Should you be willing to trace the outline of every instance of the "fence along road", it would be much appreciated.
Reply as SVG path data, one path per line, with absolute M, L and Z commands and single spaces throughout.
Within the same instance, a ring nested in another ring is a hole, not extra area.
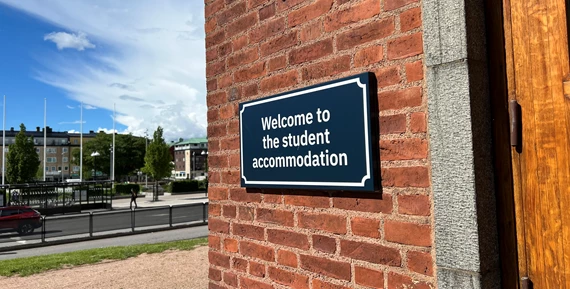
M 112 211 L 89 212 L 69 215 L 47 216 L 42 216 L 42 226 L 29 235 L 19 235 L 14 232 L 0 232 L 0 250 L 15 249 L 31 244 L 47 243 L 55 241 L 79 239 L 122 233 L 148 231 L 165 228 L 174 228 L 189 225 L 207 225 L 208 205 L 207 198 L 202 194 L 198 196 L 194 195 L 163 196 L 163 203 L 171 205 L 156 206 L 160 203 L 148 202 L 141 198 L 137 200 L 139 208 L 131 210 L 128 207 L 130 199 L 118 200 L 114 205 L 120 209 Z

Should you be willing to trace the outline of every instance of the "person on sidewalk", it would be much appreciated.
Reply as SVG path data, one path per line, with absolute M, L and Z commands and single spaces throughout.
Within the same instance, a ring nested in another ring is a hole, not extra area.
M 135 205 L 135 210 L 138 207 L 136 202 L 137 194 L 134 190 L 135 189 L 131 189 L 131 195 L 130 208 L 132 211 L 132 204 L 134 201 Z

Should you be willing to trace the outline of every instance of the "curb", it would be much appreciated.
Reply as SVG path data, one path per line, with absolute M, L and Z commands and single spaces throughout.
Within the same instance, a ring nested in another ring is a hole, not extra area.
M 0 252 L 4 252 L 36 248 L 73 243 L 80 242 L 112 238 L 134 235 L 166 231 L 187 228 L 203 226 L 207 226 L 209 222 L 200 222 L 202 223 L 183 225 L 178 225 L 170 227 L 159 228 L 143 230 L 131 232 L 126 232 L 109 234 L 97 236 L 76 238 L 64 240 L 49 241 L 45 241 L 40 243 L 34 244 L 29 244 L 14 246 L 4 247 L 0 247 Z M 205 238 L 207 236 L 200 236 Z

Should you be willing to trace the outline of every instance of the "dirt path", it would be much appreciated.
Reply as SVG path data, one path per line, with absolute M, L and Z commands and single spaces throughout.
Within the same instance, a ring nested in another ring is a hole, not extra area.
M 119 261 L 113 261 L 46 272 L 26 277 L 0 277 L 0 288 L 5 289 L 37 288 L 48 289 L 71 288 L 75 289 L 110 288 L 124 289 L 137 288 L 159 289 L 166 288 L 173 289 L 177 288 L 184 289 L 204 289 L 208 287 L 208 246 L 202 246 L 190 251 L 170 251 L 154 254 L 144 254 L 137 257 Z

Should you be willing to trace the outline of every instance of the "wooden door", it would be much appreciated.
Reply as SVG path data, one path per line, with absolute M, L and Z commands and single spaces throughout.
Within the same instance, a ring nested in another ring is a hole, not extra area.
M 568 45 L 566 4 L 565 0 L 503 0 L 509 100 L 517 100 L 520 107 L 522 125 L 520 143 L 511 150 L 512 161 L 519 277 L 529 277 L 533 289 L 554 288 L 559 289 L 570 288 L 570 94 L 570 82 L 564 85 L 570 74 Z

